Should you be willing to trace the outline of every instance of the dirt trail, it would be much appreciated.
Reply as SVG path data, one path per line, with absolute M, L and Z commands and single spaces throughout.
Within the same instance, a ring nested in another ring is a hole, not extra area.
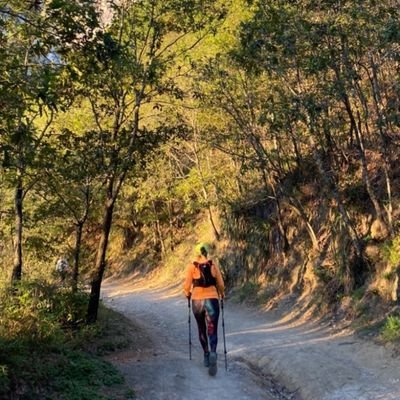
M 233 399 L 248 400 L 302 399 L 309 400 L 400 400 L 400 359 L 392 357 L 388 350 L 350 335 L 334 333 L 325 326 L 301 321 L 294 318 L 278 318 L 272 314 L 226 302 L 225 307 L 226 338 L 228 355 L 228 373 L 224 369 L 222 330 L 220 326 L 218 373 L 215 378 L 208 376 L 206 368 L 201 365 L 202 359 L 194 318 L 192 318 L 192 362 L 188 358 L 187 302 L 177 290 L 158 288 L 141 288 L 128 283 L 123 284 L 115 282 L 104 285 L 103 296 L 107 304 L 136 321 L 148 334 L 148 345 L 143 346 L 143 350 L 114 361 L 124 373 L 129 384 L 134 387 L 140 400 L 229 400 Z M 283 390 L 274 380 L 288 389 Z

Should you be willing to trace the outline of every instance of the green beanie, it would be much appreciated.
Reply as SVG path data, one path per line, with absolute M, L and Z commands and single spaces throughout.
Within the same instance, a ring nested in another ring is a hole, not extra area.
M 195 247 L 195 254 L 196 256 L 200 256 L 204 254 L 202 254 L 202 248 L 208 255 L 209 251 L 209 247 L 208 244 L 204 243 L 198 243 Z

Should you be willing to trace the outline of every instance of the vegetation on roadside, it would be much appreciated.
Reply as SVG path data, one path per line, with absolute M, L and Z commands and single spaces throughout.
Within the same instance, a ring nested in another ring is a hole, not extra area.
M 381 337 L 386 341 L 395 341 L 393 340 L 399 341 L 400 339 L 400 316 L 398 315 L 389 315 L 386 319 L 386 321 L 382 329 L 381 333 Z
M 100 356 L 129 346 L 132 339 L 129 333 L 130 325 L 119 315 L 115 315 L 109 310 L 102 308 L 98 324 L 86 326 L 84 320 L 89 295 L 80 291 L 74 291 L 42 281 L 25 282 L 18 286 L 2 290 L 0 306 L 0 399 L 38 399 L 90 400 L 97 398 L 104 400 L 121 400 L 134 397 L 134 392 L 125 385 L 123 376 L 109 363 L 103 360 Z

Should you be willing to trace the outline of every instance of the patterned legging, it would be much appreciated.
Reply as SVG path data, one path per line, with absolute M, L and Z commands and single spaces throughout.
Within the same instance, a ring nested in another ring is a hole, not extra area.
M 218 299 L 205 299 L 203 300 L 192 300 L 193 313 L 197 322 L 199 335 L 199 339 L 204 352 L 208 352 L 210 347 L 211 352 L 216 352 L 216 350 L 218 339 L 217 335 L 219 314 L 219 303 Z

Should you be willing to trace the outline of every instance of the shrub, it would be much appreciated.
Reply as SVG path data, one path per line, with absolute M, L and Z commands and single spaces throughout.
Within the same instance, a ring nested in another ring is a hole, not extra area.
M 88 300 L 88 295 L 81 291 L 73 292 L 69 289 L 56 286 L 44 281 L 25 281 L 14 287 L 0 290 L 0 399 L 13 398 L 36 400 L 58 399 L 63 400 L 106 400 L 126 398 L 119 395 L 120 390 L 126 390 L 122 384 L 124 380 L 122 376 L 113 366 L 85 350 L 91 346 L 99 347 L 92 342 L 99 342 L 104 334 L 102 326 L 97 324 L 88 326 L 84 324 Z M 116 333 L 114 327 L 109 327 L 109 334 L 112 339 Z M 107 338 L 110 342 L 109 347 L 115 349 L 119 346 Z
M 9 366 L 0 364 L 0 398 L 2 398 L 2 396 L 6 394 L 10 385 L 9 372 L 8 367 Z
M 388 316 L 388 317 L 382 331 L 382 337 L 386 340 L 390 341 L 398 339 L 400 339 L 400 316 Z
M 354 301 L 360 301 L 363 297 L 365 293 L 365 287 L 359 287 L 352 292 L 351 296 Z
M 400 263 L 400 236 L 396 236 L 393 240 L 386 242 L 383 246 L 383 252 L 385 259 L 389 262 L 392 267 L 397 267 Z
M 65 288 L 61 288 L 43 281 L 26 281 L 21 283 L 16 287 L 3 289 L 0 293 L 0 337 L 11 339 L 16 338 L 36 343 L 49 342 L 59 342 L 63 336 L 63 330 L 68 327 L 75 326 L 84 320 L 86 310 L 88 295 L 80 291 L 74 292 Z

